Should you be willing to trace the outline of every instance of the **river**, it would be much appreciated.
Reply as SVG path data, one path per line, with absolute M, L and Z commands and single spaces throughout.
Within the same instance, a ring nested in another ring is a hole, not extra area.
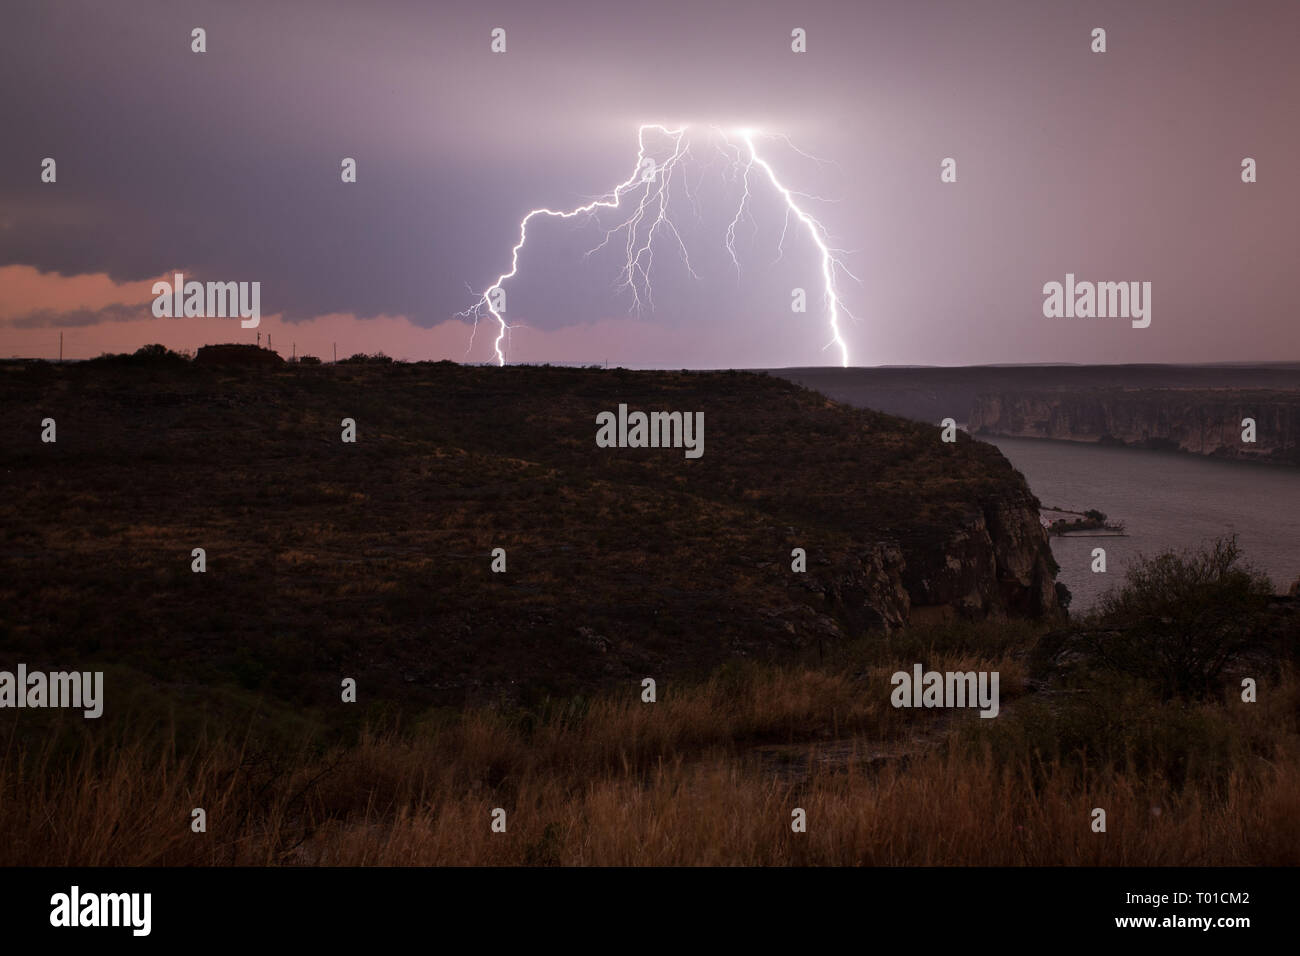
M 1300 576 L 1300 469 L 1227 462 L 1193 455 L 1044 440 L 997 438 L 989 439 L 1025 477 L 1043 506 L 1079 511 L 1097 509 L 1125 525 L 1127 537 L 1052 537 L 1052 549 L 1060 568 L 1058 579 L 1072 591 L 1071 612 L 1089 611 L 1106 590 L 1121 583 L 1126 567 L 1140 554 L 1152 555 L 1167 549 L 1196 548 L 1218 536 L 1236 534 L 1245 561 L 1267 574 L 1281 592 Z M 1105 548 L 1107 569 L 1105 574 L 1091 572 L 1093 548 Z

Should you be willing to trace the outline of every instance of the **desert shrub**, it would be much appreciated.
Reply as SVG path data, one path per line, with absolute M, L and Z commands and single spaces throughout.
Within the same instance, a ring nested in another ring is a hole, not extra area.
M 1085 691 L 1069 692 L 1054 700 L 1026 700 L 1003 720 L 965 725 L 951 745 L 987 742 L 1000 763 L 1017 766 L 1029 756 L 1035 780 L 1055 766 L 1082 772 L 1130 774 L 1139 779 L 1160 781 L 1177 792 L 1189 785 L 1218 796 L 1227 790 L 1232 774 L 1252 758 L 1267 757 L 1275 742 L 1274 735 L 1255 733 L 1215 704 L 1156 699 L 1145 682 L 1120 674 L 1104 675 Z
M 1093 626 L 1084 635 L 1083 646 L 1095 662 L 1106 668 L 1151 681 L 1167 696 L 1208 697 L 1218 692 L 1217 684 L 1226 666 L 1242 655 L 1260 646 L 1265 636 L 1260 618 L 1272 591 L 1267 577 L 1240 562 L 1241 552 L 1234 538 L 1216 540 L 1200 551 L 1185 553 L 1169 551 L 1139 561 L 1130 568 L 1122 585 L 1102 598 Z
M 140 366 L 173 365 L 179 366 L 189 364 L 186 356 L 155 343 L 141 347 L 133 353 L 106 353 L 89 361 L 100 364 Z

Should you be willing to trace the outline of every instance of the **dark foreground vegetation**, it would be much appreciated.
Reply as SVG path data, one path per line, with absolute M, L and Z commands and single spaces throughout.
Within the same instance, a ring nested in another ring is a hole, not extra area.
M 1300 681 L 1296 674 L 1296 617 L 1291 602 L 1263 595 L 1234 567 L 1211 583 L 1256 630 L 1232 655 L 1210 692 L 1170 693 L 1164 661 L 1154 656 L 1144 664 L 1075 648 L 1062 655 L 1063 633 L 1032 622 L 955 622 L 854 641 L 821 657 L 775 662 L 732 661 L 702 680 L 677 683 L 654 704 L 641 703 L 636 689 L 541 700 L 532 706 L 437 709 L 328 740 L 319 727 L 251 701 L 241 719 L 208 717 L 211 730 L 181 745 L 167 703 L 143 698 L 102 726 L 58 720 L 38 738 L 12 723 L 0 763 L 0 864 L 852 864 L 1293 865 L 1300 862 Z M 936 670 L 998 670 L 1003 711 L 991 721 L 969 712 L 900 710 L 889 706 L 890 675 L 919 661 Z M 1196 582 L 1193 577 L 1165 578 L 1168 590 L 1149 593 L 1144 582 L 1167 566 L 1167 555 L 1137 569 L 1111 610 L 1079 627 L 1113 626 L 1153 614 L 1155 646 L 1168 648 L 1158 618 L 1166 600 Z M 1248 671 L 1258 683 L 1256 703 L 1242 701 L 1241 679 Z M 190 832 L 192 808 L 207 810 L 208 832 Z M 807 811 L 808 832 L 790 831 L 791 810 Z M 506 811 L 506 833 L 491 832 L 492 813 Z M 1091 829 L 1096 807 L 1108 814 L 1105 834 Z

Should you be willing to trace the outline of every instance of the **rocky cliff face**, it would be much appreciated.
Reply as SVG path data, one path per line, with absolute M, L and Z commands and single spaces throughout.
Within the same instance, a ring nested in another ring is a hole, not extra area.
M 1052 557 L 1046 532 L 1039 521 L 1037 501 L 1025 490 L 985 504 L 980 510 L 968 513 L 955 531 L 947 538 L 926 548 L 913 548 L 903 569 L 902 580 L 908 593 L 910 610 L 945 605 L 966 616 L 1043 616 L 1059 610 L 1055 588 L 1056 565 Z
M 899 543 L 879 543 L 863 553 L 843 555 L 813 567 L 790 584 L 793 600 L 788 612 L 773 615 L 790 635 L 803 635 L 804 643 L 820 639 L 828 641 L 865 630 L 892 630 L 938 618 L 1027 617 L 1053 616 L 1060 613 L 1055 583 L 1056 564 L 1051 555 L 1048 537 L 1038 518 L 1038 504 L 1025 489 L 966 513 L 946 534 Z
M 863 553 L 841 555 L 813 567 L 790 586 L 819 612 L 815 615 L 796 614 L 789 630 L 831 639 L 865 629 L 893 630 L 910 624 L 948 617 L 1039 617 L 1060 614 L 1055 581 L 1056 567 L 1047 535 L 1039 520 L 1038 503 L 1023 484 L 971 509 L 943 528 L 895 542 L 880 543 Z
M 975 400 L 969 423 L 971 433 L 1118 444 L 1157 449 L 1180 450 L 1199 455 L 1300 465 L 1300 392 L 1265 390 L 1145 389 L 1097 389 L 1085 391 L 1018 391 L 980 394 Z M 1253 417 L 1256 424 L 1256 442 L 1244 442 L 1242 420 Z

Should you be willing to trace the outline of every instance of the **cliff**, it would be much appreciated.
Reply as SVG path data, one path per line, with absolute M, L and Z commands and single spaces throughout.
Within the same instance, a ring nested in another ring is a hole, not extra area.
M 1074 391 L 1037 390 L 984 393 L 976 397 L 969 420 L 971 433 L 1116 444 L 1155 449 L 1179 450 L 1200 455 L 1283 464 L 1300 464 L 1300 392 L 1274 390 L 1164 389 L 1113 389 Z M 1255 443 L 1242 441 L 1242 420 L 1251 417 L 1257 422 Z
M 139 369 L 91 364 L 1 368 L 3 511 L 10 568 L 0 656 L 37 648 L 54 658 L 132 663 L 160 682 L 225 682 L 306 705 L 333 705 L 342 675 L 356 678 L 367 700 L 423 706 L 542 695 L 711 668 L 730 656 L 773 656 L 934 616 L 1050 615 L 1057 610 L 1053 562 L 1032 494 L 996 448 L 962 434 L 954 444 L 941 443 L 937 427 L 840 405 L 782 379 L 750 373 L 688 373 L 562 368 L 469 368 L 450 363 L 246 368 L 221 364 Z M 704 414 L 703 455 L 692 460 L 679 448 L 603 448 L 596 445 L 597 416 L 621 406 Z M 58 443 L 41 444 L 37 424 L 47 415 L 58 420 Z M 206 548 L 207 571 L 191 572 L 191 549 Z M 342 419 L 355 421 L 355 443 L 341 441 Z M 807 552 L 806 572 L 792 570 L 794 548 Z M 496 548 L 504 550 L 505 572 L 491 569 Z
M 976 396 L 1054 391 L 1079 393 L 1102 389 L 1278 390 L 1300 392 L 1300 363 L 1269 363 L 1254 365 L 1070 365 L 844 368 L 795 368 L 775 370 L 771 373 L 818 391 L 837 401 L 931 423 L 950 417 L 959 422 L 968 422 Z

